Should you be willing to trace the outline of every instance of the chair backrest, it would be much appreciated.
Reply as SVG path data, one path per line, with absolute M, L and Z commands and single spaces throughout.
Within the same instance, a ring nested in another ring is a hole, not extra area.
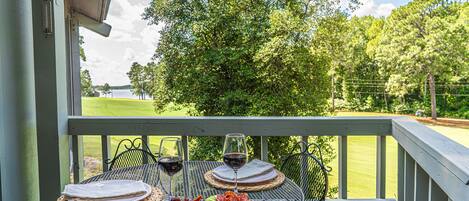
M 136 138 L 132 140 L 130 139 L 125 139 L 120 141 L 118 145 L 115 153 L 113 159 L 108 162 L 110 165 L 108 170 L 113 170 L 123 168 L 143 165 L 144 164 L 156 164 L 157 160 L 154 154 L 152 154 L 147 144 L 144 142 L 142 138 Z M 120 152 L 121 147 L 125 148 L 125 151 Z M 137 145 L 137 141 L 141 141 L 138 143 Z
M 283 162 L 281 167 L 281 171 L 289 178 L 302 188 L 306 200 L 321 201 L 325 200 L 327 194 L 328 188 L 328 170 L 324 165 L 322 161 L 322 157 L 319 146 L 315 144 L 308 144 L 305 142 L 298 142 L 295 146 L 290 153 Z M 315 146 L 313 149 L 319 151 L 319 158 L 309 151 L 310 146 Z M 298 145 L 303 145 L 300 152 L 294 153 Z

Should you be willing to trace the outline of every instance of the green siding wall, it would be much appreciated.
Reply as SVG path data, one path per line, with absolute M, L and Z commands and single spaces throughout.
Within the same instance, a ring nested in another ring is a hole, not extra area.
M 38 166 L 36 132 L 34 82 L 33 44 L 32 23 L 32 12 L 31 1 L 23 0 L 16 0 L 14 1 L 2 1 L 0 8 L 0 125 L 0 143 L 1 185 L 2 195 L 1 200 L 10 201 L 20 200 L 23 201 L 39 201 L 39 195 Z

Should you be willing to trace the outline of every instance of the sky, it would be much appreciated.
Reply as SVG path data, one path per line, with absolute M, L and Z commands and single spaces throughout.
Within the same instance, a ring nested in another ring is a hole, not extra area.
M 84 48 L 87 61 L 82 61 L 81 65 L 83 69 L 89 69 L 92 79 L 94 85 L 101 85 L 108 83 L 113 86 L 117 86 L 131 84 L 126 74 L 129 70 L 131 65 L 134 61 L 144 64 L 150 62 L 160 36 L 158 32 L 163 26 L 148 25 L 146 21 L 142 19 L 141 15 L 148 4 L 151 0 L 111 0 L 109 12 L 105 22 L 112 26 L 110 37 L 106 38 L 84 28 L 80 28 L 80 33 L 84 38 Z M 411 0 L 360 0 L 362 4 L 361 7 L 354 11 L 351 15 L 360 16 L 364 16 L 371 15 L 377 17 L 385 17 L 389 15 L 393 9 L 406 4 Z

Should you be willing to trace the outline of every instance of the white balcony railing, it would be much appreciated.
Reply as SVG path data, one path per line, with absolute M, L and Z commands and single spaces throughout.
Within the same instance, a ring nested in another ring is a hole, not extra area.
M 69 134 L 72 138 L 73 161 L 77 162 L 81 151 L 78 145 L 78 136 L 87 135 L 101 136 L 103 158 L 109 156 L 108 146 L 109 136 L 130 135 L 142 136 L 145 141 L 149 136 L 181 136 L 185 147 L 185 158 L 190 154 L 187 143 L 187 136 L 222 136 L 230 132 L 240 132 L 255 136 L 261 136 L 261 155 L 263 160 L 267 159 L 268 147 L 266 139 L 271 136 L 338 136 L 339 178 L 339 198 L 347 200 L 347 136 L 377 136 L 376 171 L 376 199 L 385 198 L 386 182 L 386 136 L 393 136 L 398 143 L 398 201 L 433 201 L 446 200 L 461 201 L 469 199 L 469 150 L 461 145 L 408 117 L 69 117 Z M 80 163 L 75 163 L 74 168 L 75 181 L 80 180 Z M 107 171 L 107 166 L 104 162 L 103 171 Z

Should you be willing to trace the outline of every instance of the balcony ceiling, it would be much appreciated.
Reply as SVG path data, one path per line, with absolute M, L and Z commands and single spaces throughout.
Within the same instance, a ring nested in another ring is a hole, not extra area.
M 73 10 L 93 19 L 99 22 L 103 22 L 105 20 L 108 13 L 109 8 L 110 0 L 71 0 L 71 5 L 73 9 Z

